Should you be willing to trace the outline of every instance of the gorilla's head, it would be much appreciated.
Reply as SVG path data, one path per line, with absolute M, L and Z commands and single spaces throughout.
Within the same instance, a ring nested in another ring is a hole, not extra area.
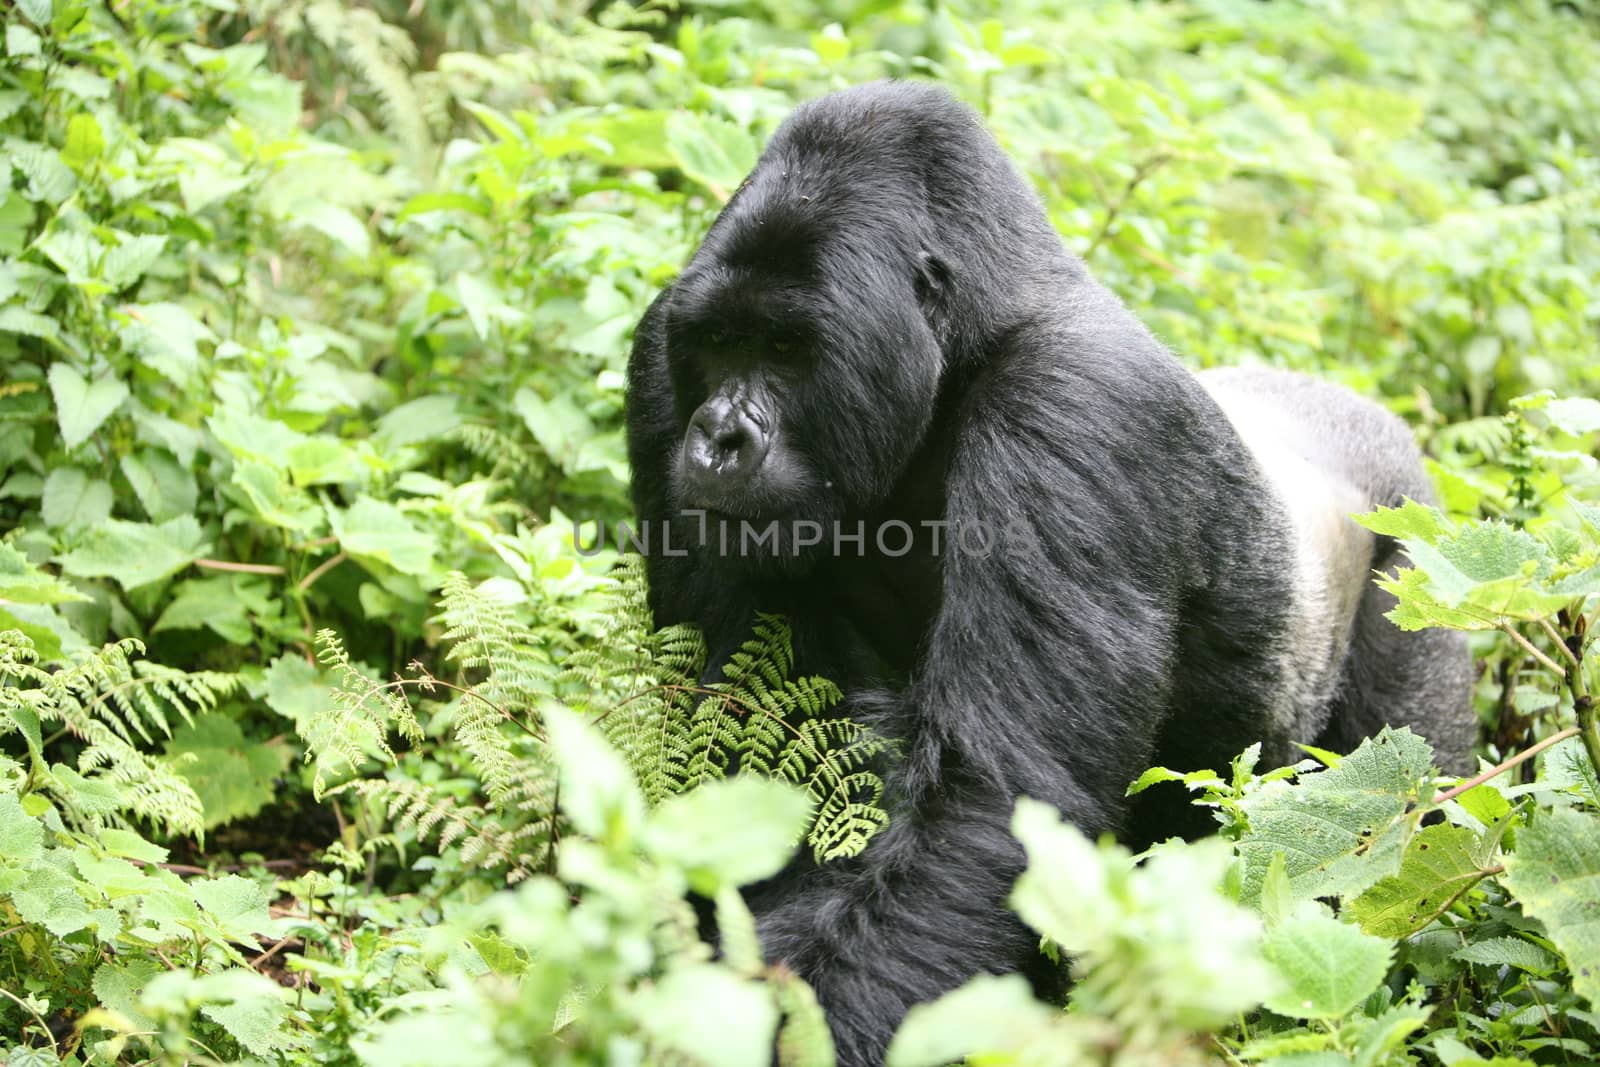
M 973 364 L 1006 324 L 1013 264 L 1062 257 L 1059 243 L 1033 197 L 971 111 L 936 88 L 908 83 L 879 83 L 831 97 L 827 109 L 802 107 L 780 128 L 750 176 L 725 207 L 669 295 L 663 315 L 667 358 L 682 436 L 673 477 L 674 505 L 736 519 L 820 522 L 867 515 L 898 486 L 923 443 L 953 367 Z M 995 218 L 996 197 L 1021 209 Z

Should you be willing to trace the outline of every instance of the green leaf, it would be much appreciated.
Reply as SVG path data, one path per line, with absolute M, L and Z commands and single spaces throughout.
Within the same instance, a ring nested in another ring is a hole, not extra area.
M 802 791 L 783 782 L 752 776 L 707 782 L 685 794 L 669 798 L 652 813 L 645 827 L 644 839 L 647 849 L 658 858 L 684 868 L 697 892 L 712 897 L 721 886 L 741 886 L 777 874 L 794 851 L 795 844 L 809 824 L 812 803 Z
M 65 363 L 58 362 L 51 365 L 48 375 L 64 446 L 70 450 L 85 442 L 122 404 L 129 397 L 129 388 L 119 379 L 108 374 L 91 383 L 74 368 Z
M 72 117 L 68 124 L 62 158 L 67 164 L 80 173 L 96 161 L 105 150 L 105 139 L 98 122 L 91 114 L 81 113 Z
M 179 728 L 165 747 L 169 758 L 189 753 L 196 758 L 175 764 L 175 769 L 187 780 L 201 800 L 207 829 L 260 812 L 276 798 L 275 780 L 287 770 L 293 755 L 285 745 L 247 741 L 237 722 L 227 716 L 215 713 L 201 716 Z
M 1376 738 L 1366 740 L 1336 768 L 1301 774 L 1295 783 L 1271 782 L 1242 801 L 1251 827 L 1238 845 L 1244 866 L 1240 897 L 1248 903 L 1259 899 L 1262 882 L 1275 854 L 1283 853 L 1290 889 L 1295 899 L 1356 893 L 1398 869 L 1402 847 L 1421 815 L 1407 808 L 1433 789 L 1429 783 L 1432 749 L 1408 730 L 1386 730 Z
M 341 547 L 352 556 L 364 561 L 385 564 L 405 574 L 424 575 L 430 570 L 438 547 L 436 538 L 416 528 L 401 510 L 392 504 L 363 496 L 346 511 L 330 510 L 335 535 L 339 538 Z
M 198 487 L 193 473 L 165 452 L 153 449 L 145 449 L 122 456 L 119 466 L 150 519 L 159 522 L 194 512 L 198 499 Z
M 178 584 L 152 631 L 210 629 L 230 642 L 248 646 L 254 638 L 247 597 L 241 596 L 241 575 L 226 575 L 187 580 Z
M 50 28 L 52 11 L 52 0 L 16 0 L 17 9 L 34 25 L 45 31 Z
M 596 435 L 596 426 L 567 394 L 559 393 L 547 400 L 529 387 L 518 390 L 513 400 L 514 406 L 545 453 L 565 470 L 571 472 L 581 469 L 578 460 L 582 446 Z
M 1508 936 L 1485 939 L 1469 945 L 1455 952 L 1452 958 L 1466 962 L 1494 967 L 1510 966 L 1541 976 L 1549 976 L 1556 968 L 1559 962 L 1554 955 L 1541 947 L 1521 938 Z
M 188 309 L 173 303 L 158 302 L 154 303 L 127 305 L 122 310 L 131 321 L 124 342 L 141 357 L 142 361 L 181 388 L 190 387 L 200 369 L 200 344 L 215 342 L 215 334 Z
M 1056 1035 L 1061 1013 L 1035 1000 L 1026 979 L 1014 974 L 1003 976 L 981 975 L 960 988 L 932 1002 L 913 1006 L 891 1042 L 885 1062 L 888 1067 L 940 1067 L 982 1052 L 1000 1053 L 1060 1043 Z M 995 1061 L 1025 1063 L 1031 1061 L 1020 1058 Z M 1075 1062 L 1058 1049 L 1062 1054 L 1059 1063 Z
M 1378 987 L 1386 975 L 1393 948 L 1392 944 L 1318 912 L 1286 920 L 1269 934 L 1262 951 L 1289 983 L 1288 991 L 1265 1000 L 1270 1010 L 1296 1018 L 1339 1018 L 1354 1009 Z
M 559 770 L 560 804 L 579 831 L 600 840 L 627 840 L 643 820 L 644 800 L 632 771 L 623 757 L 607 743 L 596 729 L 569 710 L 555 704 L 544 708 L 544 722 Z
M 101 262 L 99 276 L 113 291 L 120 291 L 135 283 L 158 261 L 165 247 L 166 237 L 161 235 L 124 235 L 120 239 L 118 245 L 107 252 Z
M 1572 974 L 1574 989 L 1594 1007 L 1600 1007 L 1600 816 L 1561 808 L 1542 812 L 1530 825 L 1518 831 L 1516 851 L 1507 858 L 1506 886 L 1521 902 L 1526 913 L 1540 920 L 1557 948 L 1564 954 Z
M 319 201 L 305 207 L 294 215 L 294 225 L 315 230 L 340 245 L 357 258 L 365 259 L 371 255 L 371 239 L 366 225 L 345 208 L 323 201 Z
M 158 525 L 111 519 L 88 531 L 73 549 L 59 558 L 64 572 L 85 578 L 110 577 L 130 589 L 164 578 L 187 566 L 204 554 L 208 543 L 193 516 L 181 516 Z
M 41 514 L 47 526 L 60 529 L 72 529 L 94 525 L 110 517 L 113 501 L 111 485 L 100 479 L 92 479 L 81 468 L 64 466 L 55 468 L 46 479 L 41 500 Z
M 667 121 L 667 144 L 674 160 L 684 173 L 708 188 L 721 199 L 726 199 L 753 167 L 758 157 L 758 147 L 754 139 L 743 129 L 729 121 L 688 111 L 676 111 Z
M 11 544 L 0 541 L 0 599 L 15 604 L 50 604 L 88 600 L 69 584 L 42 573 L 30 564 L 25 556 Z
M 274 932 L 277 926 L 267 910 L 272 897 L 259 883 L 235 874 L 229 874 L 218 878 L 193 880 L 187 883 L 195 900 L 213 921 L 231 938 L 246 944 L 254 944 L 253 934 Z
M 0 793 L 0 862 L 18 868 L 26 868 L 43 853 L 43 827 L 41 821 L 26 814 L 17 795 L 10 792 Z
M 1542 409 L 1552 424 L 1562 431 L 1575 436 L 1580 436 L 1600 431 L 1600 400 L 1584 397 L 1575 397 L 1552 400 Z
M 40 338 L 53 338 L 59 335 L 60 329 L 59 324 L 56 320 L 15 305 L 0 308 L 0 333 L 11 333 Z
M 400 405 L 381 417 L 375 425 L 375 434 L 386 450 L 441 438 L 461 425 L 464 420 L 456 397 L 445 395 L 434 395 L 419 398 Z
M 34 212 L 30 203 L 18 193 L 8 190 L 0 198 L 0 255 L 16 256 L 20 254 L 26 246 L 29 234 L 32 228 Z
M 1470 888 L 1492 872 L 1477 861 L 1483 844 L 1477 832 L 1465 827 L 1441 824 L 1423 828 L 1407 845 L 1397 874 L 1380 880 L 1348 904 L 1348 914 L 1368 933 L 1394 939 L 1405 938 L 1428 925 Z
M 739 978 L 724 968 L 706 964 L 681 967 L 634 994 L 629 1003 L 630 1012 L 655 1044 L 708 1067 L 747 1067 L 768 1062 L 779 1015 L 766 986 Z
M 255 460 L 245 459 L 235 465 L 231 481 L 241 491 L 251 510 L 262 523 L 306 535 L 312 534 L 320 530 L 325 514 L 309 494 L 292 486 L 281 469 Z

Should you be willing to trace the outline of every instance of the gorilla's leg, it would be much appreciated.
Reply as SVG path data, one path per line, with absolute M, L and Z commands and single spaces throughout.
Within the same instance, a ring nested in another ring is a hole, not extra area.
M 1395 606 L 1394 597 L 1374 584 L 1368 585 L 1358 609 L 1350 647 L 1326 727 L 1316 743 L 1335 752 L 1347 752 L 1386 726 L 1409 726 L 1433 746 L 1437 765 L 1447 772 L 1466 772 L 1472 768 L 1472 749 L 1478 732 L 1471 702 L 1476 670 L 1464 633 L 1443 630 L 1403 631 L 1384 615 Z M 1392 560 L 1383 570 L 1392 576 L 1404 560 Z

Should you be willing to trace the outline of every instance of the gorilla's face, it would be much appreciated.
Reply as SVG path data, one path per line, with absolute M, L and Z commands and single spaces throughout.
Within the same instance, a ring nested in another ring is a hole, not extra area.
M 830 545 L 833 522 L 870 513 L 893 489 L 926 432 L 935 404 L 944 360 L 921 308 L 912 264 L 900 269 L 891 256 L 781 241 L 768 216 L 754 230 L 741 211 L 723 219 L 673 288 L 666 321 L 668 361 L 683 434 L 672 481 L 677 507 L 704 510 L 712 520 L 741 520 L 760 528 L 777 520 L 781 533 L 770 555 L 791 558 L 808 555 L 807 547 L 790 543 L 796 522 L 819 523 Z

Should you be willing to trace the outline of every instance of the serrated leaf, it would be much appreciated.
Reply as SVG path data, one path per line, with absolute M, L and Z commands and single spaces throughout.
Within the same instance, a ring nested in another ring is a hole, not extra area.
M 629 1012 L 652 1039 L 652 1043 L 709 1067 L 744 1067 L 768 1062 L 779 1016 L 768 989 L 762 984 L 742 979 L 721 967 L 703 964 L 680 967 L 634 994 L 628 1005 Z
M 195 758 L 178 763 L 176 768 L 201 799 L 207 829 L 255 814 L 276 798 L 275 779 L 287 770 L 293 756 L 285 745 L 248 741 L 236 722 L 224 715 L 212 713 L 179 727 L 165 747 L 169 757 L 187 754 Z
M 203 533 L 193 516 L 185 515 L 158 525 L 111 519 L 88 531 L 73 549 L 59 558 L 64 572 L 81 577 L 111 577 L 130 589 L 161 579 L 187 566 L 204 553 L 206 542 Z
M 1277 1013 L 1297 1018 L 1318 1019 L 1339 1018 L 1355 1008 L 1380 985 L 1386 974 L 1394 945 L 1363 933 L 1358 929 L 1319 912 L 1286 920 L 1269 934 L 1262 951 L 1288 983 L 1289 991 L 1267 999 L 1266 1006 Z
M 731 779 L 710 781 L 682 795 L 670 797 L 649 815 L 643 837 L 646 848 L 664 861 L 683 867 L 696 891 L 712 897 L 720 887 L 745 885 L 774 875 L 783 867 L 808 824 L 812 805 L 806 794 L 784 782 L 748 775 Z
M 632 771 L 621 755 L 609 745 L 595 728 L 564 708 L 553 705 L 544 709 L 545 726 L 559 770 L 561 807 L 581 832 L 599 840 L 622 840 L 632 836 L 639 825 L 644 811 L 644 800 Z
M 179 387 L 189 387 L 200 369 L 200 343 L 216 341 L 215 334 L 188 309 L 173 303 L 158 302 L 128 305 L 121 309 L 131 321 L 124 341 L 148 365 Z
M 1401 849 L 1421 814 L 1407 810 L 1428 791 L 1433 750 L 1407 729 L 1386 730 L 1376 738 L 1366 740 L 1336 768 L 1301 774 L 1293 785 L 1281 781 L 1268 784 L 1242 802 L 1251 827 L 1238 846 L 1244 865 L 1240 898 L 1251 903 L 1259 898 L 1262 882 L 1274 856 L 1282 852 L 1291 892 L 1296 899 L 1357 893 L 1399 868 Z
M 91 479 L 82 468 L 62 466 L 51 471 L 45 482 L 41 499 L 41 515 L 48 527 L 69 529 L 91 526 L 109 518 L 112 509 L 113 499 L 111 485 L 100 479 Z
M 1507 859 L 1506 885 L 1522 904 L 1526 913 L 1542 921 L 1552 941 L 1565 957 L 1573 977 L 1573 988 L 1593 1006 L 1600 1007 L 1600 816 L 1561 808 L 1543 812 L 1528 826 L 1518 831 L 1516 850 Z
M 17 9 L 35 26 L 43 30 L 50 28 L 53 4 L 51 0 L 16 0 Z
M 4 148 L 9 153 L 13 166 L 27 178 L 24 194 L 28 200 L 53 207 L 67 199 L 78 185 L 76 175 L 63 161 L 55 149 L 38 143 L 9 140 L 4 143 Z
M 679 168 L 690 177 L 708 188 L 720 198 L 726 199 L 752 169 L 759 155 L 756 141 L 745 131 L 730 121 L 686 111 L 678 111 L 671 115 L 666 124 L 667 146 Z
M 1478 833 L 1465 827 L 1441 824 L 1423 828 L 1406 846 L 1398 873 L 1380 880 L 1348 904 L 1348 913 L 1367 933 L 1400 940 L 1429 924 L 1470 888 L 1493 871 L 1481 867 L 1477 858 L 1483 844 Z
M 165 247 L 166 237 L 159 235 L 123 235 L 117 246 L 107 251 L 100 264 L 99 277 L 114 291 L 122 290 L 138 281 L 157 261 Z
M 198 499 L 198 487 L 193 473 L 165 452 L 152 449 L 145 449 L 138 452 L 124 455 L 118 464 L 150 520 L 158 522 L 194 512 Z
M 238 576 L 216 576 L 180 582 L 151 631 L 210 629 L 232 643 L 247 646 L 254 638 L 247 602 L 240 594 Z
M 72 168 L 81 172 L 99 158 L 105 147 L 105 140 L 99 124 L 92 114 L 81 113 L 72 117 L 68 124 L 62 158 Z
M 121 405 L 129 395 L 129 389 L 120 379 L 107 375 L 90 382 L 74 368 L 67 364 L 58 362 L 51 365 L 48 375 L 64 446 L 71 449 L 86 441 Z
M 346 511 L 330 511 L 335 536 L 339 538 L 341 547 L 353 557 L 390 566 L 403 573 L 423 576 L 430 570 L 438 545 L 435 537 L 418 529 L 397 506 L 363 496 Z
M 1454 953 L 1452 958 L 1466 962 L 1490 966 L 1510 966 L 1541 976 L 1547 976 L 1553 972 L 1558 964 L 1556 957 L 1541 947 L 1521 938 L 1513 937 L 1497 937 L 1475 942 Z
M 16 305 L 10 305 L 0 309 L 0 332 L 13 333 L 45 339 L 56 337 L 60 333 L 59 323 L 54 319 Z
M 892 1040 L 885 1063 L 889 1067 L 941 1067 L 978 1053 L 999 1053 L 1060 1043 L 1060 1013 L 1034 999 L 1027 981 L 1018 975 L 980 975 L 956 990 L 932 1002 L 913 1007 Z M 1076 1062 L 1062 1051 L 1062 1062 Z
M 1580 436 L 1600 431 L 1600 400 L 1584 397 L 1553 399 L 1542 410 L 1554 426 L 1566 433 L 1576 436 Z
M 15 604 L 50 604 L 88 600 L 69 584 L 44 574 L 29 564 L 27 558 L 11 544 L 0 542 L 0 599 Z
M 0 793 L 0 862 L 19 868 L 27 868 L 43 851 L 43 826 L 39 820 L 28 815 L 24 811 L 19 798 L 13 792 Z

